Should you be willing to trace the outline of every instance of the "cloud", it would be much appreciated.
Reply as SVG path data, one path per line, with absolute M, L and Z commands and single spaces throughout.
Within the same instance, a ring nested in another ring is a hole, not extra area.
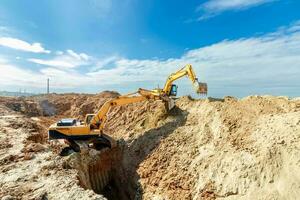
M 278 0 L 210 0 L 206 2 L 197 7 L 196 11 L 200 11 L 204 13 L 201 17 L 198 18 L 198 20 L 202 20 L 210 18 L 219 14 L 222 12 L 232 10 L 242 10 L 261 5 L 267 3 L 273 2 Z
M 9 28 L 5 26 L 0 26 L 0 32 L 8 32 L 9 30 Z
M 58 51 L 56 52 L 57 56 L 52 59 L 43 59 L 31 58 L 27 60 L 29 61 L 38 64 L 43 65 L 52 66 L 50 67 L 67 68 L 74 68 L 83 65 L 87 65 L 89 62 L 90 58 L 87 54 L 81 53 L 77 53 L 72 50 L 67 50 L 65 53 L 60 51 Z
M 115 56 L 110 56 L 105 58 L 99 59 L 97 59 L 97 60 L 94 67 L 91 68 L 90 71 L 96 71 L 100 69 L 103 69 L 114 68 L 115 66 L 116 61 L 120 60 L 121 58 L 120 56 L 114 55 Z
M 9 63 L 9 61 L 2 58 L 2 60 L 0 57 L 0 69 L 1 69 L 6 72 L 0 74 L 0 83 L 1 87 L 13 86 L 16 87 L 22 87 L 24 86 L 28 88 L 31 87 L 36 87 L 38 83 L 39 84 L 44 81 L 42 75 L 41 77 L 39 73 L 29 70 L 15 66 Z
M 63 53 L 63 51 L 56 51 L 55 54 L 58 55 L 62 55 Z
M 29 87 L 44 87 L 45 77 L 51 77 L 52 87 L 54 89 L 68 88 L 64 91 L 70 91 L 79 88 L 80 92 L 86 88 L 107 89 L 115 88 L 127 92 L 140 87 L 145 87 L 149 89 L 156 87 L 158 83 L 162 86 L 167 76 L 182 66 L 188 63 L 192 64 L 200 81 L 208 82 L 210 95 L 214 96 L 235 95 L 239 96 L 248 95 L 254 93 L 267 93 L 271 92 L 277 95 L 290 95 L 299 96 L 300 80 L 300 31 L 298 28 L 299 21 L 288 27 L 282 27 L 276 32 L 260 36 L 247 38 L 243 38 L 236 40 L 225 40 L 212 45 L 188 51 L 179 58 L 172 58 L 164 60 L 154 59 L 130 59 L 118 56 L 100 60 L 95 58 L 90 58 L 74 52 L 67 52 L 62 55 L 83 60 L 85 59 L 98 61 L 98 68 L 93 68 L 93 64 L 86 66 L 89 67 L 88 72 L 81 72 L 73 68 L 71 71 L 67 68 L 59 68 L 47 67 L 35 72 L 11 65 L 6 62 L 0 62 L 0 68 L 4 69 L 5 73 L 0 73 L 0 85 L 4 84 L 22 84 Z M 191 92 L 190 82 L 185 79 L 180 82 L 181 94 L 187 94 Z
M 24 51 L 38 53 L 50 53 L 50 51 L 49 50 L 45 50 L 40 43 L 35 43 L 31 44 L 25 41 L 19 39 L 8 37 L 0 37 L 0 45 L 3 46 L 19 50 Z
M 10 87 L 10 88 L 15 87 L 18 91 L 19 87 L 26 88 L 31 90 L 45 88 L 47 78 L 51 77 L 51 86 L 54 88 L 60 88 L 64 89 L 66 88 L 70 88 L 86 85 L 90 79 L 89 78 L 74 71 L 67 71 L 61 70 L 54 68 L 44 68 L 39 71 L 34 71 L 24 68 L 22 68 L 10 63 L 9 61 L 3 58 L 0 58 L 0 69 L 5 70 L 5 73 L 0 73 L 0 89 L 5 90 L 5 88 Z

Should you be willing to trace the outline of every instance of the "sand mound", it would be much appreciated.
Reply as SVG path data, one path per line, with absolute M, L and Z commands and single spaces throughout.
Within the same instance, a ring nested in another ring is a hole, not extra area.
M 47 144 L 46 135 L 47 127 L 60 117 L 82 117 L 85 113 L 95 113 L 105 101 L 120 94 L 113 92 L 104 92 L 97 95 L 71 94 L 42 96 L 26 98 L 0 98 L 0 198 L 10 196 L 17 199 L 26 199 L 30 197 L 56 199 L 103 199 L 104 197 L 96 193 L 104 194 L 108 199 L 297 199 L 300 194 L 300 99 L 290 100 L 284 97 L 260 96 L 251 96 L 240 100 L 230 97 L 219 99 L 194 100 L 185 96 L 177 100 L 176 108 L 167 114 L 162 102 L 145 102 L 114 108 L 109 114 L 105 132 L 120 140 L 118 149 L 113 151 L 105 150 L 105 156 L 91 150 L 85 149 L 79 154 L 75 153 L 66 158 L 58 157 L 56 146 Z
M 299 149 L 300 141 L 300 101 L 290 101 L 285 98 L 269 97 L 258 97 L 254 96 L 238 100 L 229 97 L 222 100 L 191 100 L 187 98 L 180 98 L 177 103 L 179 110 L 174 119 L 168 117 L 164 123 L 154 134 L 160 140 L 148 138 L 136 146 L 128 154 L 124 154 L 124 163 L 128 159 L 127 155 L 138 158 L 140 153 L 135 153 L 135 150 L 142 151 L 150 146 L 156 147 L 150 152 L 146 153 L 145 158 L 136 164 L 136 175 L 145 199 L 155 198 L 160 199 L 199 199 L 203 198 L 218 199 L 296 199 L 300 193 L 300 153 Z
M 66 116 L 81 117 L 88 113 L 93 113 L 97 111 L 106 101 L 112 98 L 119 96 L 119 93 L 112 91 L 105 91 L 95 95 L 83 94 L 72 94 L 74 93 L 66 94 L 55 94 L 43 95 L 28 97 L 21 97 L 17 98 L 13 97 L 0 97 L 0 112 L 3 107 L 3 112 L 8 109 L 11 111 L 15 111 L 30 117 L 39 116 L 56 116 L 54 115 Z

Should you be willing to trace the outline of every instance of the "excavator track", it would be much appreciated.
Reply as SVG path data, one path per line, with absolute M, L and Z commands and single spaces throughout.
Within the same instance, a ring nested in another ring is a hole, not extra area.
M 100 137 L 95 138 L 91 141 L 92 143 L 92 148 L 97 149 L 95 150 L 100 150 L 104 148 L 112 148 L 111 142 L 107 139 L 103 137 L 99 136 Z
M 62 149 L 59 155 L 62 156 L 67 156 L 73 153 L 74 152 L 80 152 L 80 147 L 74 140 L 68 139 L 66 142 L 70 145 Z
M 101 136 L 94 138 L 85 142 L 86 144 L 86 145 L 99 151 L 105 148 L 110 148 L 114 147 L 114 146 L 110 140 L 102 136 Z M 83 141 L 80 141 L 76 142 L 76 140 L 67 139 L 66 142 L 69 146 L 66 147 L 62 149 L 59 155 L 62 156 L 67 156 L 75 152 L 80 152 L 80 146 L 78 143 L 78 142 L 82 144 Z

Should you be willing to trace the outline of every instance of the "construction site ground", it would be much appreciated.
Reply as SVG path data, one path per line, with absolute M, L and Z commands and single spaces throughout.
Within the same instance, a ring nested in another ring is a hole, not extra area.
M 264 96 L 251 96 L 240 99 L 229 97 L 222 99 L 209 98 L 196 100 L 189 97 L 182 97 L 176 100 L 176 107 L 167 113 L 163 102 L 148 101 L 114 108 L 109 114 L 104 132 L 118 139 L 118 146 L 113 149 L 103 149 L 99 151 L 82 146 L 81 152 L 62 157 L 58 154 L 65 145 L 60 141 L 48 141 L 47 134 L 48 127 L 59 119 L 67 117 L 83 118 L 86 113 L 95 113 L 104 102 L 119 95 L 117 92 L 106 91 L 96 95 L 78 94 L 54 94 L 29 97 L 0 97 L 0 200 L 27 199 L 153 199 L 158 200 L 199 199 L 299 199 L 300 193 L 300 98 Z

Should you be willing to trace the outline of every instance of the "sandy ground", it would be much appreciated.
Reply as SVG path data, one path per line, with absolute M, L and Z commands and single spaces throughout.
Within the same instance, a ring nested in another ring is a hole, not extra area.
M 103 199 L 101 195 L 96 195 L 92 190 L 85 190 L 78 185 L 77 171 L 69 169 L 64 169 L 64 160 L 52 152 L 47 144 L 37 137 L 29 137 L 33 135 L 40 135 L 35 131 L 42 131 L 25 127 L 32 123 L 35 124 L 37 123 L 36 119 L 27 118 L 22 115 L 13 113 L 10 115 L 0 115 L 0 142 L 1 146 L 0 153 L 1 172 L 0 177 L 0 198 L 5 199 L 89 199 Z
M 299 149 L 300 135 L 300 118 L 299 101 L 289 101 L 283 98 L 267 97 L 249 97 L 239 101 L 232 99 L 225 99 L 225 102 L 193 101 L 181 99 L 177 102 L 179 107 L 186 116 L 183 125 L 178 126 L 170 135 L 162 140 L 156 149 L 138 166 L 138 171 L 145 196 L 145 200 L 154 196 L 159 199 L 175 199 L 179 196 L 184 199 L 288 199 L 297 199 L 300 193 L 300 153 Z
M 119 94 L 106 92 L 97 95 L 87 95 L 75 94 L 43 96 L 31 98 L 0 98 L 0 199 L 105 199 L 104 195 L 109 199 L 297 199 L 300 194 L 300 98 L 290 100 L 285 97 L 259 96 L 251 96 L 238 100 L 232 97 L 220 99 L 193 100 L 187 97 L 183 97 L 177 100 L 175 109 L 167 113 L 161 102 L 147 102 L 115 108 L 109 115 L 109 119 L 105 132 L 120 140 L 118 150 L 111 155 L 111 181 L 103 192 L 95 190 L 87 180 L 83 180 L 87 171 L 94 172 L 89 169 L 91 160 L 98 160 L 96 170 L 103 170 L 103 158 L 88 151 L 61 158 L 57 153 L 61 145 L 47 142 L 47 127 L 59 118 L 69 116 L 82 118 L 83 114 L 95 112 L 105 101 Z M 97 194 L 93 191 L 104 194 Z

